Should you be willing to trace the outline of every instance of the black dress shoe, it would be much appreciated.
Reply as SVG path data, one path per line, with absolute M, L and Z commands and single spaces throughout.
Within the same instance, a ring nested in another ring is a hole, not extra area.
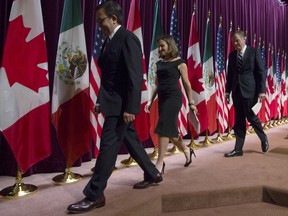
M 133 187 L 135 189 L 144 189 L 154 185 L 162 181 L 163 181 L 162 175 L 159 172 L 154 180 L 144 180 L 135 184 Z
M 269 143 L 267 139 L 266 141 L 262 142 L 261 143 L 262 150 L 264 153 L 268 151 L 269 147 Z
M 242 156 L 243 156 L 243 151 L 241 150 L 234 150 L 230 152 L 225 154 L 224 156 L 227 157 Z
M 103 196 L 93 201 L 91 201 L 86 198 L 76 203 L 69 205 L 67 209 L 69 213 L 82 213 L 90 211 L 96 208 L 99 208 L 104 206 L 105 204 L 105 197 Z

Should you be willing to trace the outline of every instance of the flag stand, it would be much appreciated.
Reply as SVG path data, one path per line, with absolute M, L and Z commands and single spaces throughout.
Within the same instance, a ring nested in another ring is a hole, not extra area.
M 137 163 L 131 156 L 127 159 L 125 159 L 121 161 L 121 165 L 122 164 L 126 166 L 138 165 L 137 164 Z
M 158 149 L 156 148 L 155 147 L 153 152 L 149 154 L 150 159 L 152 160 L 156 160 L 158 157 Z
M 208 136 L 209 138 L 208 133 L 208 129 L 206 129 L 206 133 L 204 141 L 200 141 L 200 143 L 204 146 L 209 146 L 213 144 L 214 144 L 214 142 L 209 140 Z
M 269 123 L 265 123 L 263 126 L 263 130 L 268 130 L 269 128 Z
M 0 195 L 4 197 L 5 198 L 18 198 L 35 193 L 38 189 L 36 186 L 28 184 L 24 184 L 22 181 L 22 174 L 19 168 L 18 166 L 17 171 L 16 183 L 12 186 L 5 188 L 4 189 L 0 191 Z
M 65 172 L 63 174 L 55 176 L 52 180 L 56 183 L 54 184 L 60 184 L 58 185 L 65 184 L 74 183 L 80 180 L 81 178 L 82 180 L 82 176 L 81 175 L 76 173 L 73 173 L 70 171 L 70 167 L 66 167 L 68 168 L 65 168 Z
M 218 128 L 218 133 L 216 138 L 212 139 L 214 142 L 219 143 L 220 143 L 224 141 L 221 136 L 220 131 Z
M 180 152 L 178 148 L 174 145 L 174 146 L 167 150 L 167 153 L 171 154 L 175 154 Z
M 222 138 L 225 140 L 232 140 L 236 137 L 235 136 L 231 134 L 231 128 L 229 124 L 228 128 L 228 132 L 227 135 Z
M 189 145 L 187 146 L 193 148 L 195 150 L 197 150 L 201 148 L 201 146 L 199 146 L 194 142 L 194 138 L 192 134 L 191 136 L 191 140 Z

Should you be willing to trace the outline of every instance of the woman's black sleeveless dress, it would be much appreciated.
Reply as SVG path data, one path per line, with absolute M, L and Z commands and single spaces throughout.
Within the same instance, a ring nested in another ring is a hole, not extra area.
M 178 137 L 179 134 L 177 125 L 178 115 L 182 105 L 182 93 L 178 84 L 179 79 L 180 77 L 180 73 L 178 69 L 179 65 L 186 62 L 182 59 L 179 60 L 168 62 L 161 61 L 157 62 L 157 70 L 158 86 L 157 90 L 158 96 L 159 119 L 156 127 L 155 132 L 159 135 L 167 137 Z

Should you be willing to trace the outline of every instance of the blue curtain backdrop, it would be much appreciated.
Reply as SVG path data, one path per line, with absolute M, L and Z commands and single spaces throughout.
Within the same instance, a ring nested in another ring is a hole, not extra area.
M 182 43 L 183 57 L 186 60 L 190 24 L 194 6 L 196 6 L 196 17 L 200 46 L 201 55 L 203 56 L 205 30 L 208 13 L 210 10 L 210 22 L 213 45 L 213 53 L 215 53 L 216 35 L 220 16 L 222 16 L 223 37 L 226 55 L 227 37 L 231 21 L 233 24 L 232 30 L 234 31 L 239 28 L 247 33 L 247 43 L 251 45 L 255 34 L 258 42 L 260 36 L 265 43 L 267 54 L 267 49 L 269 42 L 278 51 L 286 53 L 288 49 L 287 34 L 288 27 L 287 22 L 288 17 L 287 12 L 287 7 L 279 5 L 277 0 L 177 0 L 176 8 L 179 22 L 179 30 Z M 48 67 L 51 85 L 52 88 L 54 72 L 56 53 L 63 8 L 64 0 L 41 0 L 48 53 Z M 153 15 L 155 0 L 140 0 L 140 6 L 145 57 L 148 65 L 149 54 L 152 35 Z M 52 142 L 53 152 L 50 157 L 32 167 L 25 175 L 42 172 L 60 172 L 64 170 L 65 166 L 65 162 L 56 141 L 54 131 L 52 129 Z M 91 56 L 91 52 L 93 44 L 95 25 L 95 8 L 99 0 L 82 0 L 87 47 L 88 56 Z M 0 134 L 0 175 L 16 175 L 17 166 L 14 157 L 4 137 Z M 2 58 L 10 11 L 13 0 L 0 0 L 0 63 Z M 161 11 L 161 17 L 165 35 L 169 33 L 170 19 L 174 0 L 159 0 Z M 123 10 L 124 26 L 126 26 L 130 4 L 130 0 L 115 0 L 121 5 Z M 91 160 L 92 155 L 89 153 L 80 160 L 74 165 L 81 165 L 81 162 Z

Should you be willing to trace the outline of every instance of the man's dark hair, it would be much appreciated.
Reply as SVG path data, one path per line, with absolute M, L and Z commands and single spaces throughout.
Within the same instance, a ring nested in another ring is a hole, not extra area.
M 236 35 L 236 34 L 244 38 L 246 38 L 246 33 L 243 31 L 239 30 L 234 32 L 233 31 L 232 38 Z
M 122 25 L 122 10 L 119 4 L 111 0 L 107 1 L 105 1 L 105 2 L 101 4 L 96 7 L 96 11 L 97 11 L 103 8 L 105 12 L 108 17 L 116 16 L 118 24 Z

